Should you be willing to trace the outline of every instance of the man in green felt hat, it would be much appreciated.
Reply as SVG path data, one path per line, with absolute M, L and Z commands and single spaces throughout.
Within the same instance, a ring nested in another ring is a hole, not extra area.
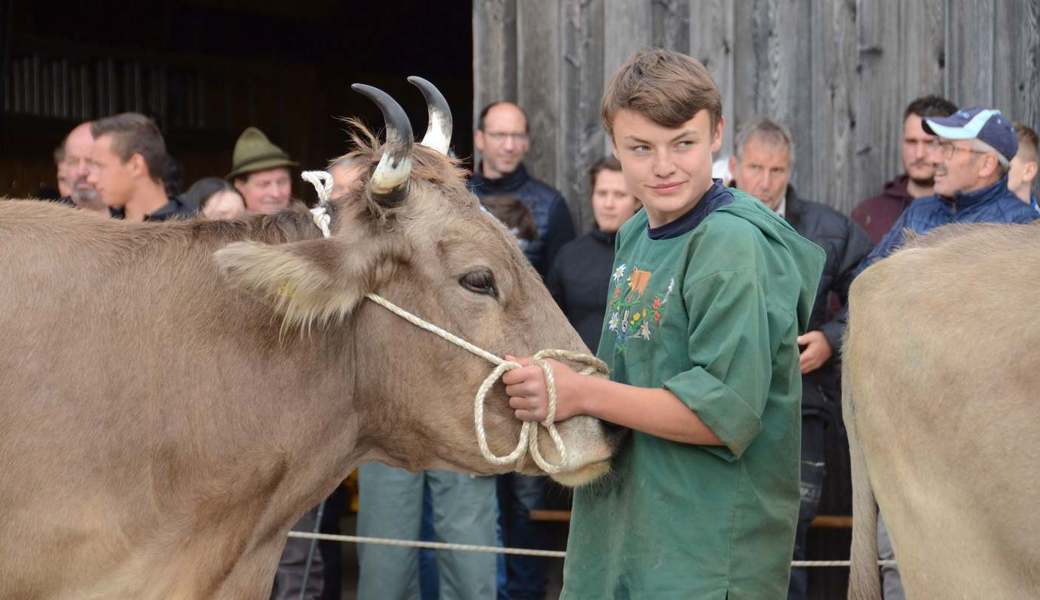
M 265 134 L 255 127 L 248 127 L 239 137 L 234 147 L 232 170 L 226 177 L 243 196 L 247 210 L 253 213 L 271 214 L 287 209 L 291 202 L 291 183 L 290 168 L 297 167 L 298 163 L 292 161 L 286 152 L 269 141 Z

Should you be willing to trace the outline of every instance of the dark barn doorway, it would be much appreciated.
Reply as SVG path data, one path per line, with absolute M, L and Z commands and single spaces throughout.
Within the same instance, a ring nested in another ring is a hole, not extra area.
M 436 84 L 448 98 L 455 116 L 454 150 L 466 158 L 472 153 L 472 88 L 471 7 L 469 2 L 425 3 L 353 2 L 318 0 L 272 3 L 237 0 L 169 0 L 150 3 L 110 0 L 93 3 L 67 3 L 0 0 L 0 198 L 53 194 L 56 183 L 52 153 L 70 129 L 80 122 L 124 111 L 142 112 L 158 120 L 172 156 L 183 165 L 183 188 L 202 176 L 223 176 L 229 171 L 233 144 L 245 127 L 255 124 L 305 168 L 320 168 L 349 149 L 344 127 L 337 117 L 357 115 L 373 127 L 383 125 L 377 109 L 349 89 L 350 82 L 364 82 L 383 88 L 405 106 L 419 137 L 426 126 L 426 107 L 419 92 L 405 81 L 406 75 L 422 75 Z M 294 181 L 294 193 L 307 201 L 314 196 L 308 186 Z

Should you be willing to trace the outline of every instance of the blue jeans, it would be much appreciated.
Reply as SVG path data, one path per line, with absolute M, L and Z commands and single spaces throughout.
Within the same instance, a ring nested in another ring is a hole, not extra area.
M 882 591 L 884 600 L 905 600 L 905 595 L 902 587 L 900 574 L 896 566 L 881 566 Z M 878 529 L 878 539 L 879 559 L 884 560 L 894 560 L 894 554 L 890 538 L 883 517 L 879 512 L 877 521 Z
M 802 421 L 800 503 L 793 556 L 794 560 L 805 560 L 807 554 L 806 550 L 807 534 L 811 523 L 818 511 L 826 471 L 825 464 L 825 437 L 826 421 L 822 415 L 804 415 Z M 788 600 L 808 600 L 808 571 L 804 567 L 791 570 Z
M 432 503 L 432 527 L 438 541 L 495 546 L 495 480 L 488 477 L 475 477 L 454 472 L 430 470 L 415 474 L 378 464 L 366 464 L 359 467 L 359 486 L 360 502 L 358 520 L 358 535 L 413 540 L 420 539 L 424 488 L 428 486 Z M 418 552 L 413 548 L 368 544 L 358 546 L 359 564 L 358 599 L 363 600 L 411 600 L 420 597 L 419 566 Z M 455 551 L 436 551 L 436 559 L 441 599 L 486 600 L 495 596 L 495 554 Z
M 499 522 L 503 546 L 546 550 L 548 534 L 544 523 L 530 521 L 530 511 L 544 508 L 546 477 L 530 476 L 514 473 L 497 476 L 499 508 Z M 505 586 L 499 585 L 498 600 L 542 600 L 546 594 L 547 558 L 505 555 Z

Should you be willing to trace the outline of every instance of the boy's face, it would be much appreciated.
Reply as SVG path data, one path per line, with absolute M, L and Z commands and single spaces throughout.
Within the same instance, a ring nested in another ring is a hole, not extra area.
M 646 209 L 651 227 L 659 227 L 672 221 L 689 211 L 712 184 L 712 154 L 721 148 L 723 120 L 713 130 L 709 113 L 702 109 L 690 120 L 676 128 L 669 128 L 659 125 L 637 112 L 624 109 L 616 114 L 613 123 L 614 154 L 621 163 L 628 190 L 641 200 Z
M 1033 181 L 1037 175 L 1040 165 L 1035 154 L 1023 149 L 1021 142 L 1019 151 L 1010 162 L 1008 173 L 1008 188 L 1023 201 L 1027 203 L 1031 202 L 1031 190 Z

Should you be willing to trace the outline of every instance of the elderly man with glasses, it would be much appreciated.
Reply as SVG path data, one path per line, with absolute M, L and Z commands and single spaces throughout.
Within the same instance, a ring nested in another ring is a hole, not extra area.
M 908 229 L 917 234 L 923 234 L 937 227 L 951 223 L 1028 223 L 1038 218 L 1038 214 L 1019 200 L 1008 188 L 1007 174 L 1010 162 L 1018 150 L 1017 137 L 1011 124 L 998 110 L 975 107 L 961 110 L 948 117 L 926 117 L 921 121 L 924 131 L 936 137 L 930 156 L 935 166 L 934 195 L 920 199 L 911 204 L 871 253 L 860 265 L 859 271 L 888 255 L 904 243 L 904 231 Z

